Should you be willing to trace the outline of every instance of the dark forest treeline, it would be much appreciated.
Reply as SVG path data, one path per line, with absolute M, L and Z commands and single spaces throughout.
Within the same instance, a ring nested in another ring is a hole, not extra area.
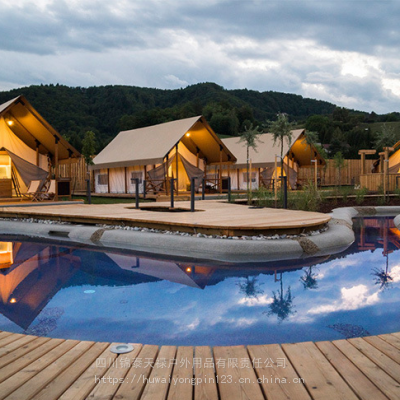
M 328 102 L 304 98 L 298 95 L 268 91 L 262 92 L 244 89 L 238 90 L 227 90 L 213 83 L 200 83 L 183 89 L 167 90 L 126 86 L 77 87 L 73 88 L 61 85 L 49 85 L 31 86 L 0 93 L 0 104 L 17 96 L 23 94 L 42 115 L 51 124 L 80 151 L 84 134 L 88 130 L 95 132 L 98 152 L 111 141 L 119 131 L 152 125 L 177 119 L 200 115 L 204 115 L 214 130 L 221 135 L 237 135 L 242 132 L 246 123 L 252 122 L 259 125 L 276 118 L 278 112 L 287 113 L 292 121 L 305 125 L 307 121 L 310 129 L 318 130 L 321 143 L 343 142 L 345 134 L 356 127 L 362 122 L 375 122 L 383 119 L 377 115 L 340 109 Z M 369 142 L 371 137 L 363 137 L 365 131 L 360 130 L 356 141 Z M 336 112 L 340 124 L 332 124 L 332 119 Z M 399 120 L 397 112 L 390 118 Z M 308 122 L 310 116 L 315 120 Z

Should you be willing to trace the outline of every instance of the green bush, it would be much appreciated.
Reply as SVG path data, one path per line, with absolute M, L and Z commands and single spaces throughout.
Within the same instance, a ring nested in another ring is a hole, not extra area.
M 323 192 L 316 190 L 314 182 L 309 181 L 305 186 L 303 190 L 295 192 L 290 192 L 288 199 L 288 207 L 292 209 L 296 209 L 306 211 L 317 211 L 324 200 Z
M 341 188 L 340 186 L 339 193 L 342 198 L 344 202 L 348 200 L 348 196 L 353 194 L 354 192 L 354 188 L 351 186 L 342 186 Z
M 263 186 L 260 186 L 259 188 L 253 191 L 253 194 L 254 204 L 259 207 L 266 207 L 271 206 L 271 204 L 273 200 L 273 193 Z
M 365 196 L 368 192 L 368 189 L 364 187 L 360 188 L 355 191 L 356 198 L 355 200 L 358 205 L 362 204 L 364 201 Z

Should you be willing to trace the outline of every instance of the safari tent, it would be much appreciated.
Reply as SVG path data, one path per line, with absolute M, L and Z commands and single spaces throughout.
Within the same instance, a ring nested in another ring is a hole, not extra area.
M 22 95 L 0 105 L 0 197 L 8 197 L 25 193 L 29 184 L 33 180 L 45 180 L 52 175 L 53 168 L 55 177 L 58 178 L 58 166 L 62 163 L 70 163 L 79 159 L 80 153 L 69 144 L 32 106 Z
M 135 193 L 137 178 L 139 183 L 139 190 L 142 194 L 146 181 L 146 191 L 155 192 L 168 192 L 170 179 L 175 178 L 174 189 L 182 192 L 189 189 L 191 178 L 195 177 L 196 186 L 197 190 L 205 177 L 208 187 L 222 191 L 222 166 L 236 162 L 235 157 L 213 131 L 203 116 L 189 118 L 137 129 L 120 132 L 93 160 L 94 164 L 90 168 L 94 170 L 95 186 L 95 193 Z
M 261 185 L 268 187 L 272 185 L 276 176 L 280 177 L 281 164 L 280 159 L 281 150 L 279 141 L 273 142 L 273 135 L 269 133 L 259 135 L 259 139 L 256 143 L 256 149 L 249 148 L 249 160 L 251 164 L 251 170 L 249 175 L 252 189 L 256 189 Z M 305 140 L 305 129 L 292 130 L 291 146 L 289 146 L 285 138 L 283 147 L 284 167 L 283 175 L 288 177 L 288 183 L 292 189 L 296 188 L 297 182 L 297 174 L 300 167 L 309 167 L 313 165 L 313 160 L 317 160 L 318 167 L 324 165 L 325 161 L 319 154 L 316 148 L 307 144 Z M 233 190 L 247 190 L 247 148 L 244 142 L 240 141 L 240 137 L 222 139 L 223 143 L 230 149 L 237 159 L 234 169 L 228 172 L 231 178 L 231 186 Z M 278 156 L 277 168 L 275 169 L 275 157 Z

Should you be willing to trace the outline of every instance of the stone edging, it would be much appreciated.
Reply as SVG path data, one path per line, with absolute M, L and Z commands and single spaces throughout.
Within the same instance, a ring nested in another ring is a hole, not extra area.
M 328 225 L 328 230 L 319 234 L 293 239 L 266 240 L 258 241 L 215 239 L 209 239 L 187 236 L 168 235 L 149 232 L 140 232 L 129 230 L 107 229 L 102 227 L 52 223 L 53 224 L 29 223 L 17 221 L 0 221 L 0 233 L 8 235 L 21 235 L 68 242 L 72 243 L 87 244 L 92 246 L 133 250 L 168 256 L 190 257 L 202 260 L 210 260 L 226 262 L 256 262 L 295 259 L 333 254 L 343 251 L 354 242 L 354 233 L 352 229 L 352 218 L 358 215 L 384 214 L 393 213 L 400 214 L 400 207 L 363 207 L 358 208 L 337 208 L 330 214 L 332 218 Z M 400 216 L 395 219 L 400 226 Z

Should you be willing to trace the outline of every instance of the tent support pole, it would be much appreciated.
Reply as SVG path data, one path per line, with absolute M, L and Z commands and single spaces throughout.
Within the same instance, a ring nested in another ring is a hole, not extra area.
M 220 147 L 220 152 L 219 169 L 219 191 L 221 195 L 222 193 L 222 149 L 223 149 L 221 144 Z
M 108 189 L 108 193 L 110 193 L 110 171 L 108 167 L 107 170 L 107 179 Z
M 125 180 L 124 178 L 125 189 L 124 187 L 125 191 L 125 195 L 126 194 L 128 193 L 127 182 L 127 167 L 124 167 L 124 174 Z
M 165 186 L 166 194 L 168 197 L 168 181 L 167 183 L 168 176 L 167 178 L 168 170 L 168 166 L 169 154 L 166 155 L 166 160 L 164 164 L 165 172 L 164 176 Z
M 178 195 L 178 173 L 179 169 L 178 158 L 178 142 L 175 147 L 175 152 L 176 152 L 175 156 L 176 160 L 175 159 L 176 163 L 176 184 L 177 186 L 176 191 Z
M 290 160 L 288 156 L 287 157 L 287 172 L 288 170 L 287 175 L 287 189 L 291 188 L 290 187 Z
M 59 147 L 59 139 L 56 135 L 55 138 L 55 153 L 54 157 L 55 157 L 54 171 L 56 183 L 55 196 L 55 200 L 58 201 L 58 182 L 57 182 L 59 178 L 59 157 L 58 153 Z
M 239 177 L 240 173 L 240 169 L 238 168 L 236 169 L 237 175 L 237 189 L 240 190 L 240 175 Z
M 35 138 L 36 148 L 36 166 L 39 166 L 39 150 L 40 142 L 36 139 Z

